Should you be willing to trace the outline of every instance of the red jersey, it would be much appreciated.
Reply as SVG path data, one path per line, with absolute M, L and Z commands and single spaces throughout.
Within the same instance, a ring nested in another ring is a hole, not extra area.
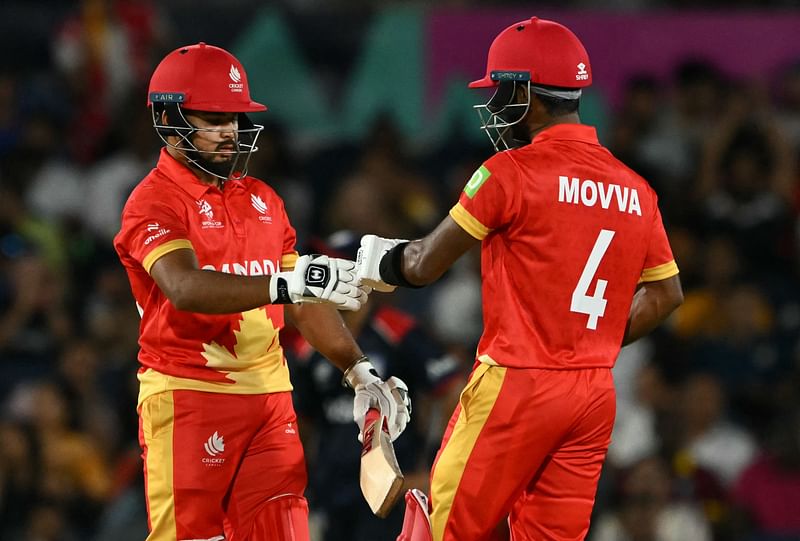
M 466 231 L 482 242 L 482 286 L 484 329 L 478 348 L 478 357 L 482 362 L 512 367 L 558 369 L 613 367 L 620 348 L 637 282 L 666 279 L 678 273 L 660 215 L 656 195 L 649 185 L 599 144 L 594 127 L 560 123 L 537 134 L 531 145 L 493 155 L 471 178 L 449 215 Z
M 291 390 L 288 371 L 278 337 L 278 331 L 283 325 L 283 305 L 269 305 L 242 313 L 211 315 L 177 310 L 148 273 L 158 258 L 174 250 L 188 248 L 194 251 L 201 268 L 241 275 L 266 275 L 294 265 L 297 258 L 295 231 L 289 223 L 281 198 L 267 185 L 251 177 L 226 182 L 224 191 L 202 182 L 186 167 L 169 155 L 164 148 L 156 168 L 134 190 L 123 209 L 121 230 L 114 239 L 115 248 L 127 272 L 141 318 L 139 359 L 140 403 L 149 395 L 168 390 L 184 389 L 239 394 L 267 393 Z

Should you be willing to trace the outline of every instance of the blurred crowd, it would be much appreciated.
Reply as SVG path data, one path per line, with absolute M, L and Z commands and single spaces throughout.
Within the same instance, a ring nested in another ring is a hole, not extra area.
M 686 294 L 685 303 L 661 330 L 624 349 L 616 366 L 618 408 L 614 439 L 600 484 L 590 540 L 605 541 L 799 540 L 800 534 L 800 59 L 763 80 L 733 80 L 701 58 L 688 58 L 665 80 L 642 74 L 629 80 L 622 105 L 606 110 L 610 123 L 600 139 L 621 159 L 649 180 L 657 191 Z M 146 527 L 136 405 L 137 314 L 126 278 L 111 245 L 126 195 L 156 162 L 159 146 L 144 104 L 145 86 L 154 63 L 178 41 L 166 19 L 148 2 L 86 0 L 54 28 L 49 65 L 37 69 L 0 71 L 0 538 L 36 541 L 144 539 Z M 363 141 L 302 146 L 287 128 L 267 118 L 250 173 L 270 183 L 286 201 L 302 250 L 339 229 L 408 238 L 424 234 L 443 217 L 474 170 L 492 153 L 489 145 L 463 133 L 478 126 L 455 126 L 438 144 L 421 149 L 395 126 L 391 117 L 378 115 Z M 479 262 L 472 253 L 434 286 L 379 299 L 414 316 L 466 375 L 481 331 Z M 429 441 L 438 441 L 441 418 L 426 419 L 424 409 L 418 422 L 430 424 Z M 327 467 L 309 452 L 309 469 Z M 418 462 L 429 466 L 429 448 Z

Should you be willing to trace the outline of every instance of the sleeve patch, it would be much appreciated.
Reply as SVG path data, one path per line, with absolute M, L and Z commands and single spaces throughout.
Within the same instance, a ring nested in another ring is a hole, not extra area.
M 483 165 L 475 171 L 467 183 L 464 189 L 464 192 L 471 200 L 477 192 L 487 179 L 491 176 L 491 172 Z
M 450 215 L 456 223 L 472 236 L 478 240 L 482 240 L 492 231 L 484 225 L 473 216 L 458 202 L 449 212 Z

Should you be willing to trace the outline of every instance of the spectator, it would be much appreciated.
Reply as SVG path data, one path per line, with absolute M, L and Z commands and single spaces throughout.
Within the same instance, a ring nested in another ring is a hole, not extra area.
M 650 457 L 631 467 L 622 480 L 620 502 L 617 511 L 600 515 L 591 537 L 591 541 L 637 541 L 641 540 L 664 541 L 711 541 L 711 534 L 709 526 L 700 512 L 692 506 L 684 503 L 671 501 L 671 489 L 669 473 L 664 463 L 658 458 Z
M 726 419 L 724 391 L 715 376 L 699 373 L 691 376 L 684 385 L 680 396 L 681 422 L 683 429 L 683 452 L 694 466 L 711 472 L 719 483 L 726 487 L 731 485 L 739 476 L 743 469 L 748 466 L 755 456 L 757 449 L 754 439 L 746 432 Z
M 791 149 L 776 122 L 762 92 L 755 88 L 741 87 L 734 90 L 727 112 L 707 135 L 700 166 L 697 193 L 703 207 L 704 221 L 708 228 L 735 236 L 744 256 L 762 268 L 773 267 L 785 261 L 791 254 L 782 252 L 783 239 L 790 235 L 789 202 L 792 196 L 795 164 Z
M 764 451 L 751 466 L 746 469 L 738 479 L 732 491 L 732 499 L 740 510 L 744 512 L 746 518 L 740 526 L 743 538 L 761 541 L 795 540 L 800 536 L 800 514 L 797 509 L 800 498 L 800 410 L 796 408 L 788 414 L 777 417 L 774 421 L 768 442 Z

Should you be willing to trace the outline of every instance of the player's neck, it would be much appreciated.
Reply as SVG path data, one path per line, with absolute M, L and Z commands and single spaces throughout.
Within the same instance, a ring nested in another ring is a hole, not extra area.
M 192 163 L 188 163 L 187 165 L 198 178 L 202 182 L 209 185 L 214 186 L 219 189 L 222 190 L 224 184 L 222 180 L 218 177 L 200 169 Z
M 578 113 L 576 112 L 556 117 L 552 117 L 545 121 L 537 123 L 533 122 L 529 124 L 531 140 L 539 133 L 544 130 L 559 124 L 581 124 Z

